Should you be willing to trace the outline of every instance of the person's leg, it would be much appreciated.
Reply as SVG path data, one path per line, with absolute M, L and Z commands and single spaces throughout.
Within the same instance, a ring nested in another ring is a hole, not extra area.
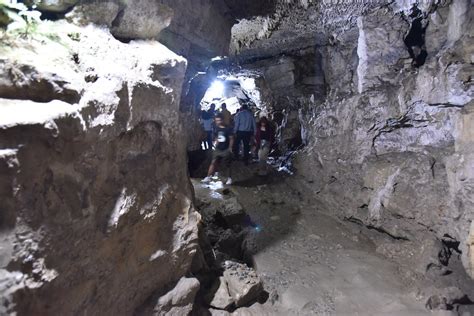
M 269 148 L 270 147 L 266 146 L 260 149 L 258 153 L 259 157 L 259 166 L 258 171 L 259 175 L 266 175 L 268 170 L 267 161 L 269 152 Z
M 228 176 L 225 184 L 228 185 L 232 185 L 233 182 L 232 177 L 232 171 L 231 167 L 232 161 L 232 155 L 229 151 L 227 155 L 227 156 L 224 160 L 225 166 L 226 164 L 227 174 Z
M 207 176 L 210 177 L 214 174 L 216 167 L 216 162 L 217 161 L 213 160 L 210 165 L 208 171 Z
M 249 159 L 250 149 L 250 142 L 252 134 L 252 132 L 244 132 L 243 137 L 242 135 L 243 141 L 244 158 L 244 162 L 247 163 L 248 163 Z
M 208 149 L 212 149 L 212 131 L 207 131 L 207 139 Z
M 237 131 L 235 136 L 235 140 L 233 146 L 233 152 L 235 159 L 238 159 L 239 155 L 239 153 L 240 143 L 242 139 L 241 137 L 242 133 L 238 131 Z

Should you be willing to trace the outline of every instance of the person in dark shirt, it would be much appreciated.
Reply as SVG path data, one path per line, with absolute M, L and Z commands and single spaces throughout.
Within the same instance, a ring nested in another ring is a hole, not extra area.
M 212 160 L 211 164 L 208 170 L 208 173 L 206 178 L 201 181 L 206 182 L 210 182 L 213 175 L 217 170 L 221 162 L 224 162 L 226 164 L 228 173 L 228 178 L 225 185 L 232 185 L 231 172 L 231 166 L 232 154 L 231 150 L 233 145 L 234 139 L 233 133 L 232 129 L 225 124 L 223 115 L 220 112 L 215 118 L 214 141 L 214 148 Z
M 250 144 L 252 139 L 255 135 L 256 130 L 256 126 L 255 119 L 251 110 L 249 109 L 247 104 L 243 104 L 240 111 L 235 115 L 234 122 L 234 132 L 236 136 L 236 140 L 233 147 L 233 152 L 236 160 L 239 158 L 239 148 L 241 141 L 243 144 L 243 155 L 244 163 L 248 164 L 250 153 Z
M 206 133 L 206 139 L 204 142 L 204 149 L 209 150 L 213 149 L 212 148 L 212 141 L 214 125 L 215 111 L 215 107 L 216 107 L 214 103 L 213 102 L 208 110 L 209 111 L 203 111 L 201 120 L 202 124 L 203 127 Z

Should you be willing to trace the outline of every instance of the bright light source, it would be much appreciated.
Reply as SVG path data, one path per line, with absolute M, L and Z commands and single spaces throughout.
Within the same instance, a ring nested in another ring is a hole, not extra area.
M 214 98 L 222 98 L 224 93 L 225 87 L 223 81 L 217 80 L 213 82 L 208 91 L 209 94 Z

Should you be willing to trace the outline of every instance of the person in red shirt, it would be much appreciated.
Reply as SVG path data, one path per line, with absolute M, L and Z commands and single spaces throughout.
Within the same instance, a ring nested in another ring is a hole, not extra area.
M 257 125 L 255 138 L 256 142 L 256 147 L 258 151 L 259 167 L 259 172 L 258 170 L 259 175 L 267 175 L 268 171 L 267 164 L 266 164 L 271 148 L 272 148 L 275 136 L 275 132 L 273 126 L 269 120 L 264 116 L 259 120 Z

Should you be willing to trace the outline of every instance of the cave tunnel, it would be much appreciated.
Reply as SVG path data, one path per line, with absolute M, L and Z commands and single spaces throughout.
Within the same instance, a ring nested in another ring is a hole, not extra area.
M 440 2 L 388 1 L 355 1 L 344 3 L 303 0 L 103 0 L 48 0 L 26 1 L 0 0 L 0 315 L 474 315 L 474 87 L 472 83 L 473 17 L 470 0 Z

